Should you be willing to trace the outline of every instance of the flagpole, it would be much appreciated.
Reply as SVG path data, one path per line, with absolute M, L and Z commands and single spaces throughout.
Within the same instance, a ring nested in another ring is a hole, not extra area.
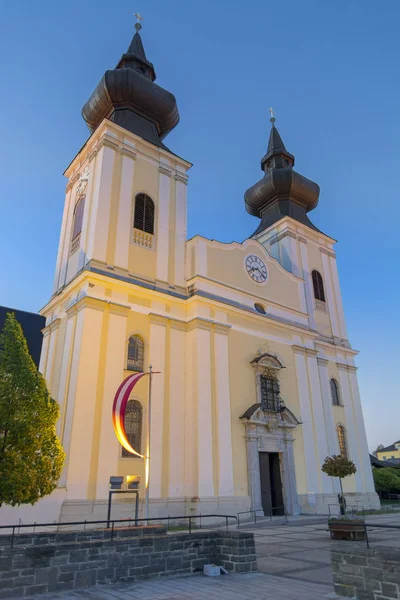
M 150 473 L 150 447 L 151 425 L 151 410 L 152 388 L 152 383 L 153 369 L 151 364 L 149 367 L 149 385 L 148 408 L 148 416 L 147 437 L 146 460 L 146 484 L 145 507 L 145 519 L 148 520 L 149 518 L 149 495 Z

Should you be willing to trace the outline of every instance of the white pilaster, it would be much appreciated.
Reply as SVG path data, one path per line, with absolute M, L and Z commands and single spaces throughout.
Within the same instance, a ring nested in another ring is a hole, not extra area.
M 87 499 L 90 480 L 90 470 L 92 458 L 92 448 L 95 417 L 96 399 L 103 311 L 85 305 L 86 299 L 83 299 L 83 303 L 77 307 L 77 319 L 75 339 L 70 376 L 68 399 L 68 409 L 71 405 L 73 416 L 69 447 L 64 447 L 67 454 L 67 487 L 69 499 Z M 69 433 L 65 428 L 64 436 Z
M 162 494 L 162 471 L 164 467 L 163 454 L 164 424 L 165 372 L 166 340 L 166 325 L 163 319 L 153 316 L 150 326 L 150 363 L 155 371 L 160 373 L 153 376 L 151 416 L 151 420 L 150 479 L 150 498 L 161 498 Z
M 98 453 L 98 461 L 96 487 L 96 499 L 104 499 L 108 497 L 109 477 L 118 473 L 118 462 L 120 451 L 120 446 L 114 431 L 111 416 L 114 397 L 117 390 L 123 379 L 123 369 L 125 362 L 127 321 L 128 309 L 111 304 L 110 309 L 108 328 L 103 395 L 101 413 L 100 441 Z
M 50 340 L 48 350 L 48 354 L 47 358 L 45 371 L 44 376 L 46 380 L 48 388 L 52 393 L 52 380 L 54 365 L 58 336 L 59 329 L 60 319 L 55 319 L 57 320 L 50 325 Z
M 72 188 L 70 187 L 67 192 L 65 200 L 63 213 L 61 230 L 56 265 L 54 283 L 53 288 L 53 292 L 56 292 L 60 286 L 60 276 L 61 266 L 65 259 L 65 254 L 64 249 L 66 242 L 66 234 L 69 218 L 69 211 L 71 198 Z
M 43 330 L 43 338 L 40 358 L 39 367 L 39 371 L 44 377 L 45 375 L 46 366 L 47 362 L 48 352 L 50 337 L 50 329 L 51 328 L 47 327 Z
M 318 467 L 321 474 L 322 490 L 325 493 L 332 493 L 332 481 L 327 475 L 321 472 L 321 468 L 324 461 L 328 454 L 327 435 L 326 431 L 322 399 L 321 394 L 321 389 L 318 370 L 317 359 L 315 355 L 311 356 L 309 355 L 307 358 L 309 374 L 309 380 L 311 392 L 312 405 L 315 428 L 315 434 L 317 443 Z
M 195 251 L 195 264 L 194 275 L 200 275 L 207 276 L 207 250 L 206 241 L 202 239 L 196 240 Z
M 72 354 L 76 323 L 76 313 L 74 309 L 67 313 L 67 323 L 61 365 L 61 369 L 58 392 L 56 398 L 60 406 L 60 418 L 57 427 L 57 432 L 62 442 L 64 449 L 67 453 L 68 458 L 73 412 L 73 401 L 68 405 L 67 401 L 69 386 L 69 377 L 72 359 Z M 65 466 L 60 480 L 59 485 L 65 485 L 66 481 L 66 468 Z
M 157 279 L 168 283 L 169 249 L 169 243 L 170 229 L 169 224 L 170 202 L 170 192 L 171 184 L 170 175 L 165 172 L 164 168 L 160 167 L 159 170 L 159 196 L 157 220 L 157 260 L 156 275 Z
M 83 216 L 82 227 L 79 244 L 78 271 L 84 266 L 86 259 L 88 233 L 91 213 L 92 215 L 91 207 L 93 199 L 93 192 L 96 163 L 96 159 L 95 155 L 89 164 L 89 177 L 87 186 L 84 192 L 85 196 L 85 203 Z M 76 201 L 78 200 L 79 196 L 77 196 Z
M 65 225 L 63 222 L 63 229 L 62 236 L 60 239 L 60 243 L 61 257 L 59 274 L 58 283 L 56 287 L 58 289 L 65 285 L 66 281 L 67 270 L 70 253 L 70 246 L 72 233 L 73 215 L 76 193 L 76 183 L 70 190 L 66 198 L 64 213 L 66 212 Z
M 179 286 L 185 286 L 185 265 L 186 233 L 187 222 L 186 215 L 186 203 L 187 185 L 180 178 L 176 176 L 175 216 L 175 284 Z
M 341 339 L 341 332 L 340 332 L 336 305 L 334 292 L 330 269 L 329 266 L 329 256 L 325 252 L 321 252 L 322 263 L 323 267 L 323 278 L 327 301 L 333 336 Z
M 306 240 L 300 239 L 299 237 L 299 242 L 301 262 L 302 276 L 304 280 L 304 286 L 306 302 L 307 310 L 309 316 L 310 326 L 312 329 L 316 329 L 316 325 L 314 307 L 313 296 L 311 282 L 311 276 L 309 268 L 307 251 Z
M 304 349 L 294 347 L 299 398 L 300 412 L 300 416 L 302 431 L 306 477 L 307 493 L 314 494 L 319 492 L 319 471 L 320 467 L 317 462 L 317 457 L 315 449 L 315 442 L 310 397 L 307 374 L 306 358 Z
M 133 155 L 122 157 L 121 185 L 117 221 L 117 228 L 114 265 L 127 270 L 128 268 L 129 248 L 131 231 L 133 227 L 133 187 L 134 169 L 135 163 Z
M 93 258 L 106 263 L 106 257 L 110 217 L 111 194 L 113 173 L 115 158 L 115 150 L 107 146 L 102 146 L 97 155 L 96 160 L 96 168 L 93 185 L 93 192 L 90 213 L 87 242 L 86 262 Z
M 218 496 L 232 496 L 234 491 L 233 482 L 233 468 L 232 445 L 231 422 L 231 409 L 228 348 L 228 337 L 229 327 L 220 327 L 220 331 L 214 331 L 214 345 L 215 349 L 214 362 L 214 369 L 216 384 L 217 437 L 218 443 L 218 479 L 219 485 Z
M 342 300 L 339 281 L 337 266 L 336 258 L 330 254 L 329 259 L 329 263 L 332 275 L 334 292 L 338 314 L 339 323 L 341 334 L 341 339 L 347 340 L 348 338 L 347 330 L 346 326 Z
M 185 337 L 184 324 L 172 323 L 170 333 L 169 362 L 170 362 L 169 385 L 169 493 L 169 497 L 185 497 L 185 491 L 185 415 Z
M 339 378 L 345 413 L 345 418 L 346 440 L 348 451 L 348 457 L 355 463 L 357 470 L 355 477 L 356 492 L 363 492 L 362 466 L 357 444 L 356 433 L 357 431 L 354 416 L 354 410 L 350 388 L 350 384 L 346 365 L 338 365 Z
M 369 492 L 375 492 L 375 489 L 370 461 L 368 444 L 365 427 L 361 402 L 356 371 L 355 367 L 349 367 L 349 373 L 350 387 L 354 408 L 355 421 L 357 429 L 357 435 L 360 457 L 360 461 L 362 465 L 364 487 L 364 491 Z
M 196 401 L 197 441 L 198 490 L 198 495 L 200 498 L 214 496 L 213 463 L 213 441 L 212 406 L 211 361 L 211 333 L 209 329 L 202 328 L 202 324 L 198 322 L 198 327 L 194 330 L 195 342 L 195 373 L 194 380 Z

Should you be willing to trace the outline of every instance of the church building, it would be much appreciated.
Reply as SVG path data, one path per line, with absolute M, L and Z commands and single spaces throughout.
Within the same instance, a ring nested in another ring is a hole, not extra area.
M 57 491 L 34 507 L 36 520 L 53 519 L 70 520 L 105 519 L 110 475 L 139 475 L 144 484 L 144 460 L 124 450 L 115 436 L 111 415 L 115 391 L 130 373 L 153 370 L 151 426 L 150 516 L 217 513 L 226 514 L 255 510 L 268 514 L 328 513 L 328 505 L 337 503 L 340 483 L 320 471 L 325 457 L 339 453 L 355 462 L 358 472 L 343 481 L 348 504 L 379 506 L 373 483 L 354 358 L 357 354 L 348 340 L 334 248 L 335 240 L 312 224 L 310 214 L 319 202 L 319 186 L 294 170 L 295 158 L 285 147 L 272 117 L 268 147 L 261 161 L 262 177 L 244 193 L 244 210 L 258 218 L 255 231 L 241 243 L 222 243 L 197 235 L 187 241 L 187 200 L 189 161 L 174 154 L 164 143 L 168 133 L 178 125 L 179 115 L 175 95 L 157 85 L 154 67 L 145 54 L 138 22 L 132 42 L 114 69 L 106 71 L 81 112 L 92 134 L 65 171 L 67 183 L 53 294 L 41 313 L 46 319 L 40 369 L 60 407 L 58 432 L 67 457 Z M 131 445 L 142 454 L 147 445 L 148 377 L 141 378 L 128 402 L 124 425 Z M 133 497 L 113 503 L 113 517 L 133 515 Z

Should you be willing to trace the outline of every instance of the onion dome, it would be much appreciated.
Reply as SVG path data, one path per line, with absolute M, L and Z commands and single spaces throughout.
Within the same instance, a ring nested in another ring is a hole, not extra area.
M 165 137 L 179 122 L 179 113 L 174 95 L 154 83 L 156 76 L 153 64 L 147 60 L 139 31 L 141 27 L 140 23 L 135 23 L 136 31 L 127 52 L 123 54 L 115 69 L 106 71 L 96 88 L 82 109 L 82 115 L 92 133 L 106 118 L 157 146 L 165 148 L 162 141 Z
M 275 117 L 271 118 L 272 125 L 267 152 L 261 161 L 261 167 L 265 174 L 263 178 L 245 192 L 245 205 L 248 213 L 261 218 L 261 223 L 252 236 L 260 233 L 286 216 L 290 217 L 312 228 L 317 230 L 308 217 L 306 213 L 317 207 L 320 189 L 317 184 L 294 171 L 295 157 L 287 151 L 275 125 Z

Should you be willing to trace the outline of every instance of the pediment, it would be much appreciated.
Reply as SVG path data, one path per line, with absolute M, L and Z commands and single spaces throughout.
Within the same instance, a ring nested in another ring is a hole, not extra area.
M 300 422 L 292 412 L 285 406 L 281 412 L 267 412 L 262 409 L 261 404 L 257 403 L 248 408 L 240 418 L 243 422 L 260 425 L 264 424 L 267 428 L 290 427 L 292 428 L 297 426 Z

